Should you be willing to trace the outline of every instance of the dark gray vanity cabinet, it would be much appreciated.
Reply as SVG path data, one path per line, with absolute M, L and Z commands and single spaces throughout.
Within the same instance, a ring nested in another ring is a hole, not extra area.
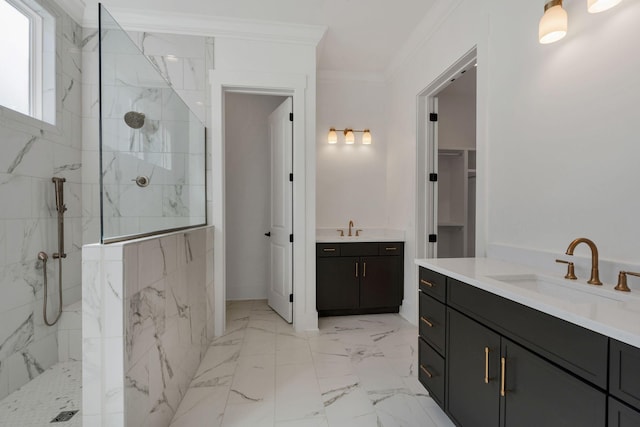
M 610 365 L 609 392 L 611 396 L 609 400 L 609 427 L 617 427 L 640 426 L 640 349 L 618 341 L 611 338 L 610 343 Z
M 419 367 L 418 376 L 419 380 L 429 392 L 430 396 L 438 403 L 441 408 L 445 409 L 445 387 L 446 347 L 445 343 L 446 325 L 446 308 L 445 304 L 446 286 L 446 276 L 421 268 L 419 276 L 419 344 L 418 349 L 419 355 Z
M 609 339 L 601 335 L 421 267 L 420 272 L 420 301 L 427 297 L 444 297 L 443 309 L 447 312 L 443 327 L 446 331 L 442 359 L 445 363 L 444 398 L 433 396 L 456 425 L 464 427 L 488 427 L 569 426 L 603 427 L 607 425 L 607 380 Z M 419 343 L 421 362 L 424 345 L 432 348 L 433 337 L 428 338 L 430 328 L 424 330 L 421 323 Z M 421 383 L 434 395 L 434 386 L 420 378 Z M 441 289 L 443 280 L 447 285 L 440 294 L 435 294 L 435 289 Z M 424 308 L 432 305 L 430 301 L 420 306 L 421 318 Z M 628 419 L 630 413 L 624 412 L 620 419 Z M 614 415 L 609 408 L 609 420 Z M 620 414 L 630 408 L 622 407 Z
M 636 427 L 640 426 L 640 412 L 622 403 L 613 397 L 609 397 L 609 404 L 608 427 Z
M 358 257 L 318 257 L 317 262 L 316 289 L 317 306 L 324 310 L 355 309 L 359 307 L 359 280 L 355 274 L 356 265 Z
M 486 427 L 497 426 L 603 426 L 605 421 L 606 397 L 602 392 L 578 379 L 533 353 L 453 309 L 448 309 L 449 345 L 447 377 L 448 390 L 447 403 L 447 413 L 460 426 Z
M 494 427 L 499 425 L 500 346 L 500 336 L 494 332 L 454 310 L 447 310 L 448 331 L 447 408 L 448 415 L 460 426 Z
M 404 246 L 402 242 L 365 243 L 317 243 L 316 248 L 316 300 L 319 316 L 375 313 L 398 312 L 403 298 L 403 252 Z

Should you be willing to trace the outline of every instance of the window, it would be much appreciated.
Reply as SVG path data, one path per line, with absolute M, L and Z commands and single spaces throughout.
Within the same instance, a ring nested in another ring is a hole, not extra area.
M 4 64 L 12 64 L 0 68 L 0 105 L 16 111 L 53 124 L 55 120 L 55 24 L 53 16 L 33 0 L 0 0 L 0 55 Z

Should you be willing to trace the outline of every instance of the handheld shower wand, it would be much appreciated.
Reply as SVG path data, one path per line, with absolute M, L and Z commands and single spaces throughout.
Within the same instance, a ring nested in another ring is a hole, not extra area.
M 67 209 L 64 203 L 63 187 L 63 183 L 66 182 L 66 178 L 54 177 L 53 176 L 52 181 L 55 187 L 56 209 L 59 214 L 64 213 Z
M 57 315 L 53 321 L 49 321 L 47 314 L 48 286 L 47 273 L 47 265 L 48 255 L 44 252 L 38 252 L 38 258 L 43 264 L 44 288 L 43 315 L 44 321 L 46 325 L 51 326 L 55 324 L 61 316 L 63 303 L 62 286 L 62 261 L 67 255 L 64 251 L 64 213 L 67 209 L 64 203 L 63 185 L 66 179 L 59 177 L 54 177 L 50 180 L 54 183 L 55 189 L 56 208 L 58 215 L 58 252 L 53 254 L 53 258 L 58 260 L 58 285 L 59 303 Z

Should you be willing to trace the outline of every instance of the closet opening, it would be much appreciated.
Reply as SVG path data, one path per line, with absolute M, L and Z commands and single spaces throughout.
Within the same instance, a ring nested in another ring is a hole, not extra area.
M 476 129 L 477 82 L 476 53 L 474 49 L 443 74 L 418 96 L 418 137 L 417 254 L 418 258 L 449 258 L 474 257 L 476 253 Z

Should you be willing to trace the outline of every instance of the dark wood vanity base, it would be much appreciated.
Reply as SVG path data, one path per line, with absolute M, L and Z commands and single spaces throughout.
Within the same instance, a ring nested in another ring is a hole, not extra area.
M 419 277 L 420 324 L 418 341 L 419 357 L 419 379 L 436 402 L 458 427 L 580 426 L 585 427 L 627 427 L 640 425 L 640 349 L 619 342 L 614 339 L 420 266 Z
M 331 316 L 388 313 L 398 313 L 403 297 L 403 262 L 404 242 L 355 242 L 353 243 L 317 243 L 316 248 L 316 306 L 319 316 Z

